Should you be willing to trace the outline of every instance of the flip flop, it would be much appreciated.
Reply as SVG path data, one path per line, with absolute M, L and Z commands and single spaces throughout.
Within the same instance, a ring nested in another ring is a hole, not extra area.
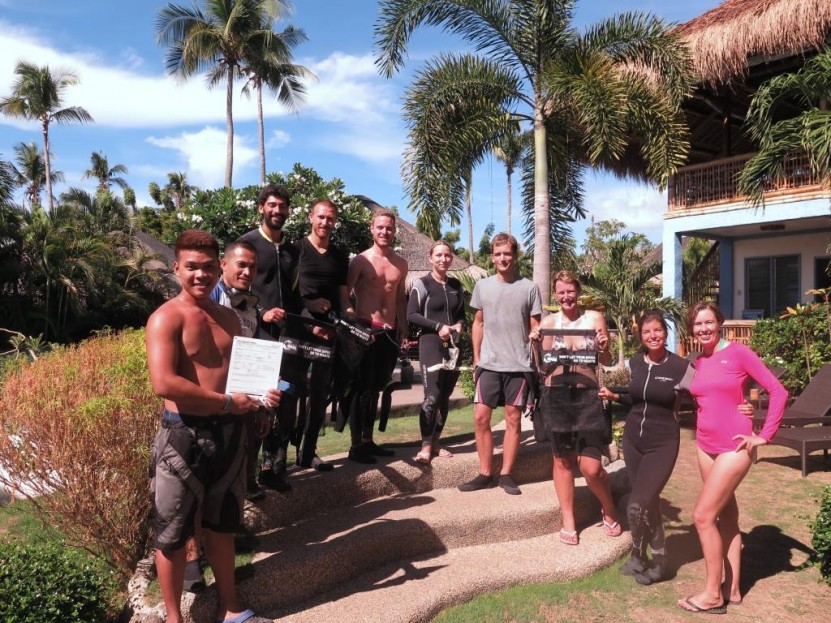
M 567 531 L 561 528 L 559 534 L 560 541 L 564 544 L 568 545 L 575 546 L 579 544 L 579 537 L 577 531 Z
M 444 448 L 440 448 L 437 452 L 433 452 L 433 457 L 446 458 L 451 458 L 455 455 L 454 454 L 448 450 Z
M 691 597 L 681 601 L 680 599 L 677 603 L 680 608 L 688 612 L 706 614 L 725 614 L 727 610 L 726 604 L 723 604 L 708 608 L 704 608 L 694 603 Z
M 248 609 L 234 617 L 229 619 L 225 619 L 220 623 L 243 623 L 254 617 L 254 612 Z
M 622 529 L 620 525 L 617 521 L 607 522 L 606 518 L 605 513 L 602 512 L 602 527 L 605 534 L 610 537 L 619 537 L 622 533 Z

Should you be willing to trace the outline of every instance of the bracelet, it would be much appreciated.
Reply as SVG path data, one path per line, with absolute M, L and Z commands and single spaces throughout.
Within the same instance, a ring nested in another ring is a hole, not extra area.
M 224 405 L 221 410 L 221 412 L 227 412 L 232 402 L 232 396 L 229 392 L 225 394 L 225 400 L 226 398 Z

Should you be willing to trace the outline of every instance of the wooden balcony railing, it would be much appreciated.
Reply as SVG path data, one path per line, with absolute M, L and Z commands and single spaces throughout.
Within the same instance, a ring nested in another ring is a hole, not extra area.
M 722 326 L 721 333 L 722 337 L 730 341 L 740 343 L 748 346 L 752 337 L 754 327 L 756 320 L 736 320 L 726 319 Z M 682 345 L 684 354 L 701 351 L 701 347 L 698 343 L 692 336 L 688 336 Z
M 668 202 L 670 211 L 742 201 L 744 197 L 738 193 L 737 186 L 738 177 L 747 161 L 756 154 L 751 153 L 681 168 L 670 180 L 668 191 Z M 768 185 L 765 192 L 770 193 L 790 192 L 808 187 L 818 188 L 821 184 L 812 174 L 807 152 L 793 152 L 784 159 L 782 176 Z

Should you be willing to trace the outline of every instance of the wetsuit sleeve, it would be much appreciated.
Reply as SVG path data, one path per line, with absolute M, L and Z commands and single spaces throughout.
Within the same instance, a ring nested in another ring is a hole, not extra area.
M 427 292 L 421 280 L 416 280 L 413 285 L 410 295 L 407 308 L 407 316 L 409 322 L 424 329 L 437 333 L 441 326 L 440 323 L 430 320 L 424 316 L 424 306 L 426 302 Z
M 695 373 L 695 369 L 692 363 L 689 363 L 686 368 L 685 372 L 678 382 L 675 387 L 676 391 L 683 391 L 689 393 L 690 389 Z
M 464 291 L 460 283 L 456 282 L 454 285 L 458 293 L 457 299 L 455 303 L 454 307 L 451 311 L 451 317 L 454 323 L 461 323 L 464 325 L 465 318 L 464 299 Z
M 745 347 L 739 351 L 741 362 L 747 374 L 763 387 L 769 395 L 770 400 L 764 425 L 758 435 L 769 442 L 773 439 L 781 423 L 788 396 L 788 392 L 751 348 Z

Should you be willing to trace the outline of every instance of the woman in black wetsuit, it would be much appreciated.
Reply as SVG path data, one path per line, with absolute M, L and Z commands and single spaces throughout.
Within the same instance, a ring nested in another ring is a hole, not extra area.
M 439 439 L 445 423 L 449 408 L 449 399 L 459 375 L 459 371 L 446 369 L 428 370 L 429 368 L 443 363 L 448 354 L 448 348 L 458 344 L 458 337 L 463 329 L 464 311 L 463 290 L 459 281 L 448 276 L 447 272 L 453 260 L 452 249 L 446 241 L 438 240 L 431 246 L 429 260 L 433 268 L 431 273 L 415 281 L 410 293 L 407 312 L 409 322 L 421 328 L 419 340 L 419 359 L 424 390 L 424 401 L 420 411 L 421 449 L 414 458 L 418 463 L 429 464 L 434 456 L 452 457 L 452 453 L 439 447 Z
M 679 397 L 679 389 L 688 389 L 694 373 L 691 363 L 666 349 L 668 329 L 664 316 L 659 310 L 650 310 L 643 313 L 638 321 L 638 335 L 645 349 L 632 357 L 628 363 L 631 375 L 628 393 L 618 394 L 603 386 L 599 391 L 601 399 L 618 401 L 631 406 L 625 425 L 623 440 L 623 453 L 632 486 L 627 508 L 627 516 L 632 538 L 631 556 L 619 570 L 625 575 L 634 575 L 637 582 L 646 585 L 658 581 L 665 575 L 667 554 L 660 508 L 660 494 L 670 477 L 678 455 L 680 440 L 680 430 L 676 413 Z M 651 548 L 652 562 L 647 561 L 646 545 Z

